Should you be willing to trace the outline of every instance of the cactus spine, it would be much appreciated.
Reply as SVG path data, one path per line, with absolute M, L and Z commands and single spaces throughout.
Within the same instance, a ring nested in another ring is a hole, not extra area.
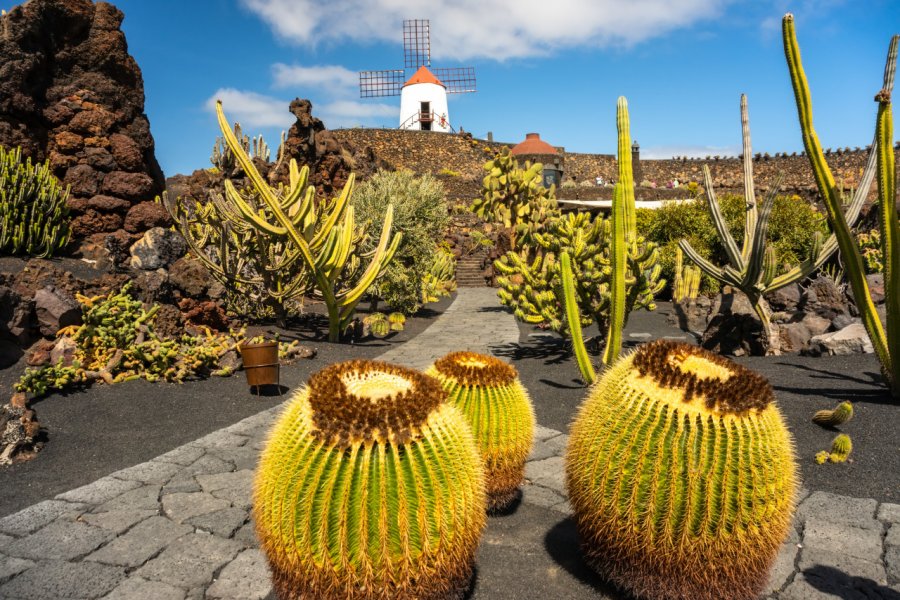
M 271 567 L 275 589 L 280 599 L 425 599 L 460 598 L 472 579 L 476 547 L 485 522 L 483 473 L 477 447 L 468 426 L 458 410 L 446 402 L 446 394 L 437 381 L 411 369 L 376 361 L 352 361 L 334 364 L 313 375 L 306 386 L 295 395 L 269 435 L 255 479 L 253 511 L 260 543 Z
M 868 190 L 873 172 L 877 170 L 879 194 L 879 222 L 883 255 L 885 261 L 884 278 L 886 318 L 886 328 L 882 323 L 875 309 L 866 279 L 863 259 L 851 229 L 854 220 L 842 213 L 840 193 L 823 154 L 813 123 L 810 92 L 802 64 L 792 14 L 787 14 L 783 19 L 783 42 L 794 92 L 805 149 L 813 169 L 818 189 L 825 201 L 829 224 L 836 238 L 846 278 L 850 284 L 856 305 L 881 365 L 883 374 L 894 398 L 900 401 L 900 225 L 896 209 L 896 178 L 893 148 L 893 121 L 891 100 L 900 36 L 893 36 L 888 49 L 882 88 L 874 98 L 878 104 L 875 139 L 860 189 Z
M 837 407 L 831 410 L 823 410 L 816 412 L 812 419 L 813 423 L 823 426 L 832 427 L 845 423 L 853 417 L 853 405 L 849 402 L 845 401 L 840 403 Z
M 699 347 L 660 340 L 643 346 L 618 360 L 591 389 L 572 426 L 566 457 L 566 486 L 589 563 L 612 582 L 640 598 L 718 600 L 756 598 L 766 584 L 768 572 L 789 529 L 797 482 L 791 437 L 773 400 L 773 392 L 764 377 Z
M 425 373 L 439 380 L 449 396 L 449 402 L 461 410 L 470 425 L 484 461 L 488 506 L 489 511 L 503 511 L 518 497 L 518 489 L 523 480 L 525 463 L 532 446 L 535 423 L 533 408 L 526 389 L 521 383 L 514 367 L 492 356 L 469 352 L 454 352 L 438 360 Z

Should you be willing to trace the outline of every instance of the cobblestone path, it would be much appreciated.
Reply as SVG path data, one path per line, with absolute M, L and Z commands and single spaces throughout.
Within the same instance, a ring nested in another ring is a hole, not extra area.
M 11 600 L 108 599 L 112 600 L 263 599 L 271 595 L 268 573 L 250 522 L 252 476 L 264 436 L 281 408 L 275 407 L 171 451 L 145 463 L 133 466 L 0 519 L 0 599 Z M 773 570 L 769 592 L 772 598 L 798 600 L 839 599 L 900 599 L 900 505 L 817 492 L 803 494 L 790 539 L 784 545 Z M 450 350 L 467 349 L 484 352 L 518 341 L 519 330 L 511 315 L 498 309 L 494 290 L 487 288 L 462 288 L 453 304 L 425 332 L 379 358 L 422 368 Z M 563 482 L 563 455 L 568 436 L 558 431 L 538 426 L 534 449 L 527 465 L 523 502 L 554 511 L 563 520 L 569 513 Z

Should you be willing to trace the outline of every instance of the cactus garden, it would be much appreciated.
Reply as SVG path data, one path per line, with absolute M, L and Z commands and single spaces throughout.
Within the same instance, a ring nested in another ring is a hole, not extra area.
M 650 32 L 635 6 L 613 6 L 616 19 L 596 19 L 589 7 L 560 7 L 559 22 L 528 20 L 490 0 L 465 17 L 412 19 L 388 3 L 354 5 L 361 18 L 348 25 L 346 7 L 223 0 L 212 14 L 191 3 L 161 11 L 136 0 L 0 0 L 0 598 L 14 600 L 158 598 L 219 600 L 596 598 L 609 600 L 900 599 L 900 232 L 896 135 L 892 105 L 900 35 L 883 6 L 850 19 L 841 5 L 772 16 L 771 7 L 726 5 L 696 15 L 676 1 Z M 380 33 L 398 18 L 405 67 L 368 72 L 395 43 Z M 677 80 L 669 54 L 705 60 L 704 81 Z M 206 41 L 218 49 L 186 71 L 173 58 Z M 609 62 L 602 89 L 556 60 L 564 55 L 597 76 Z M 847 81 L 838 111 L 822 73 L 842 72 Z M 224 20 L 245 20 L 240 61 Z M 525 74 L 544 68 L 559 75 L 550 87 Z M 651 54 L 668 66 L 641 77 Z M 743 24 L 763 22 L 752 44 Z M 832 40 L 852 41 L 837 60 Z

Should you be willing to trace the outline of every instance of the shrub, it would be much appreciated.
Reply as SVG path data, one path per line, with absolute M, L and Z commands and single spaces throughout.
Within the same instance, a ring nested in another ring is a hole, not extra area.
M 680 203 L 668 202 L 657 210 L 637 209 L 638 231 L 660 246 L 660 263 L 662 267 L 662 277 L 673 282 L 677 241 L 684 238 L 704 257 L 716 264 L 727 264 L 727 257 L 704 200 L 697 199 Z M 811 205 L 798 196 L 777 196 L 770 219 L 768 238 L 775 250 L 780 272 L 786 271 L 785 266 L 800 263 L 807 257 L 812 246 L 814 233 L 818 231 L 827 236 L 828 230 L 823 216 Z M 723 214 L 736 243 L 740 246 L 743 240 L 744 197 L 736 194 L 723 194 L 718 197 Z M 701 292 L 714 293 L 719 290 L 719 283 L 704 273 L 701 284 Z
M 444 188 L 438 180 L 427 174 L 420 177 L 407 170 L 392 172 L 380 170 L 368 181 L 358 186 L 352 202 L 357 220 L 368 223 L 369 230 L 379 231 L 383 221 L 386 207 L 393 202 L 394 208 L 393 218 L 395 231 L 402 232 L 403 238 L 392 261 L 381 276 L 367 291 L 370 296 L 384 301 L 396 310 L 411 315 L 421 306 L 423 281 L 437 251 L 438 242 L 443 240 L 449 220 Z M 361 247 L 363 251 L 373 250 L 377 243 L 376 239 L 363 240 Z
M 456 178 L 461 176 L 461 172 L 446 168 L 442 168 L 438 174 L 442 176 Z
M 33 165 L 30 158 L 23 163 L 21 149 L 7 150 L 0 146 L 0 253 L 21 254 L 43 257 L 49 257 L 66 245 L 70 239 L 69 210 L 67 205 L 68 187 L 63 191 L 60 183 L 51 173 L 48 161 L 43 164 Z

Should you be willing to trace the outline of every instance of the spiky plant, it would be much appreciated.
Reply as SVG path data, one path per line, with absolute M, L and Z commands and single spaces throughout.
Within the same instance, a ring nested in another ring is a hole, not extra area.
M 850 402 L 844 401 L 832 410 L 825 410 L 817 411 L 811 420 L 818 425 L 831 427 L 840 425 L 850 420 L 853 416 L 853 407 Z
M 401 312 L 392 312 L 387 318 L 390 325 L 390 329 L 394 331 L 403 331 L 406 320 L 406 316 Z
M 448 402 L 439 382 L 416 371 L 388 363 L 360 360 L 333 364 L 313 375 L 306 386 L 295 395 L 269 435 L 255 480 L 253 509 L 258 537 L 271 569 L 276 593 L 282 600 L 305 598 L 330 599 L 432 599 L 461 597 L 471 580 L 477 545 L 485 522 L 484 482 L 477 447 L 463 416 Z
M 516 499 L 524 475 L 525 462 L 532 446 L 535 423 L 534 411 L 526 389 L 521 383 L 515 368 L 501 360 L 489 355 L 463 351 L 451 353 L 436 361 L 425 373 L 440 380 L 452 403 L 462 411 L 470 425 L 484 460 L 489 511 L 501 511 Z
M 372 321 L 369 325 L 369 330 L 372 335 L 377 338 L 384 338 L 391 332 L 392 328 L 391 324 L 385 319 L 379 319 Z
M 696 346 L 661 340 L 644 345 L 616 362 L 592 389 L 572 425 L 566 459 L 567 488 L 587 558 L 594 568 L 620 587 L 639 597 L 658 599 L 727 600 L 756 598 L 766 585 L 768 572 L 789 529 L 797 484 L 792 439 L 774 402 L 772 389 L 762 376 Z
M 852 442 L 850 437 L 845 434 L 839 434 L 833 439 L 831 450 L 828 457 L 831 462 L 838 463 L 846 462 L 852 450 Z

